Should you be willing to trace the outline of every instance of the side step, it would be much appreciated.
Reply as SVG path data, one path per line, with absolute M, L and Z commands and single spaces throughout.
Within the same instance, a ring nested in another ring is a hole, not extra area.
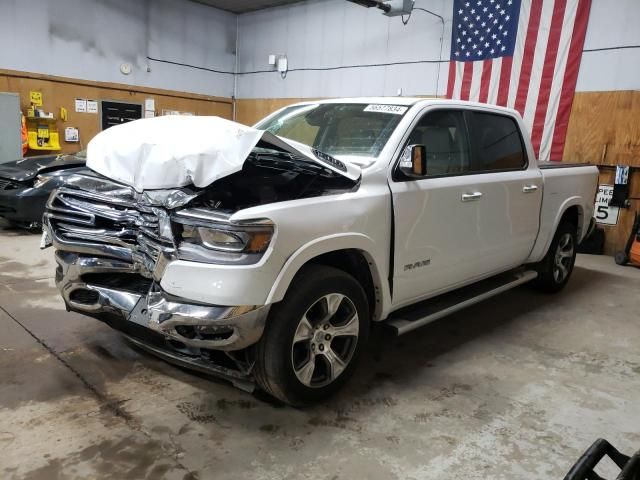
M 487 299 L 532 280 L 538 276 L 536 271 L 529 270 L 527 271 L 507 272 L 453 291 L 393 312 L 385 323 L 395 330 L 396 335 L 401 335 L 441 318 Z

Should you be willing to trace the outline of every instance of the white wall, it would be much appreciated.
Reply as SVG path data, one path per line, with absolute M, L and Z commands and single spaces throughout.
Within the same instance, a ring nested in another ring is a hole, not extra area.
M 238 98 L 314 97 L 392 95 L 401 87 L 404 95 L 444 95 L 447 79 L 447 63 L 424 63 L 316 71 L 294 71 L 299 68 L 317 68 L 419 61 L 440 59 L 441 20 L 417 10 L 405 27 L 399 18 L 386 18 L 378 9 L 366 9 L 342 0 L 314 0 L 237 16 L 186 0 L 0 0 L 0 68 L 168 89 L 228 97 L 233 94 L 233 75 L 146 60 L 146 56 L 228 72 L 235 70 L 236 19 L 239 26 Z M 585 49 L 640 44 L 640 0 L 593 0 Z M 577 91 L 640 89 L 640 48 L 584 53 L 577 86 Z M 442 59 L 448 61 L 453 0 L 416 0 L 416 6 L 431 10 L 445 17 Z M 244 72 L 268 69 L 267 56 L 271 53 L 287 53 L 291 70 L 283 81 L 276 71 L 248 74 Z M 133 64 L 132 73 L 127 76 L 120 74 L 119 67 L 124 61 Z
M 246 14 L 239 16 L 239 55 L 238 98 L 363 96 L 368 95 L 396 95 L 398 88 L 402 88 L 404 95 L 419 94 L 426 95 L 443 93 L 446 87 L 447 64 L 427 63 L 319 71 L 290 71 L 284 81 L 277 73 L 242 74 L 246 72 L 268 69 L 267 58 L 270 53 L 287 53 L 290 69 L 418 61 L 428 60 L 437 62 L 440 57 L 440 39 L 442 35 L 442 24 L 439 19 L 420 11 L 415 11 L 407 26 L 403 25 L 400 18 L 388 18 L 378 9 L 367 9 L 343 0 L 312 0 L 305 2 Z M 452 0 L 417 0 L 416 5 L 433 11 L 438 14 L 451 17 Z M 451 24 L 449 20 L 445 25 L 442 58 L 448 59 Z M 436 89 L 438 70 L 440 87 Z
M 249 74 L 241 73 L 268 69 L 267 56 L 271 53 L 287 53 L 290 69 L 439 59 L 441 24 L 439 20 L 420 11 L 415 11 L 407 26 L 402 25 L 400 18 L 386 18 L 380 10 L 363 8 L 342 0 L 313 0 L 303 3 L 245 14 L 239 17 L 239 61 L 238 98 L 365 96 L 370 95 L 396 95 L 399 87 L 405 95 L 445 95 L 448 63 L 441 63 L 437 90 L 438 64 L 399 65 L 326 71 L 291 71 L 284 80 L 275 72 Z M 640 0 L 593 0 L 585 44 L 585 49 L 625 45 L 640 45 Z M 640 89 L 640 49 L 584 53 L 577 86 L 577 91 Z M 445 61 L 449 58 L 453 0 L 416 0 L 416 5 L 433 11 L 446 18 L 442 56 Z
M 593 0 L 585 41 L 584 50 L 621 46 L 640 46 L 640 0 Z M 607 50 L 596 52 L 584 52 L 582 59 L 576 90 L 583 91 L 640 90 L 640 48 L 629 49 Z
M 233 76 L 158 62 L 147 62 L 147 56 L 214 69 L 233 72 L 235 67 L 236 16 L 210 7 L 184 0 L 0 0 L 0 68 L 49 74 L 91 80 L 113 82 L 229 97 L 233 91 Z M 126 76 L 120 73 L 120 65 L 123 61 L 132 64 L 132 73 Z

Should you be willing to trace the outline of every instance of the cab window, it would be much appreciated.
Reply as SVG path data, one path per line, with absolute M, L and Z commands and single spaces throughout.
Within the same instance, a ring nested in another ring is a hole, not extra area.
M 462 111 L 448 110 L 436 110 L 425 114 L 414 128 L 410 135 L 405 147 L 411 145 L 424 145 L 426 150 L 426 161 L 427 177 L 449 175 L 458 175 L 470 171 L 470 151 L 466 127 Z
M 479 171 L 490 171 L 519 170 L 525 168 L 527 164 L 527 158 L 517 122 L 509 116 L 476 111 L 472 113 L 473 119 L 473 139 L 477 157 L 474 170 Z

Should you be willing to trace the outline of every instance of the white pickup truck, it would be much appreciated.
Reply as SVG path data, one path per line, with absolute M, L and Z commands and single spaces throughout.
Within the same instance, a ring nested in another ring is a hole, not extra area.
M 399 335 L 525 282 L 550 292 L 561 290 L 571 276 L 577 245 L 591 226 L 598 171 L 591 165 L 538 164 L 519 115 L 513 110 L 458 101 L 403 98 L 360 98 L 301 103 L 275 112 L 251 128 L 214 117 L 160 118 L 137 121 L 101 132 L 88 146 L 88 173 L 75 175 L 51 195 L 44 219 L 43 245 L 54 244 L 58 266 L 56 280 L 68 309 L 98 318 L 127 335 L 136 344 L 177 364 L 227 377 L 240 387 L 257 386 L 286 403 L 300 405 L 326 398 L 346 381 L 365 345 L 372 323 L 384 323 Z

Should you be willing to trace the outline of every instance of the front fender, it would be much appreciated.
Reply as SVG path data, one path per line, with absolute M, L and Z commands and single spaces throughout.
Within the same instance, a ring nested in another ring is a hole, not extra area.
M 313 240 L 303 245 L 288 258 L 278 276 L 267 298 L 267 304 L 282 301 L 294 277 L 301 268 L 307 263 L 320 255 L 339 250 L 356 249 L 363 253 L 368 262 L 373 282 L 379 293 L 380 300 L 373 317 L 377 319 L 383 318 L 383 312 L 386 312 L 390 304 L 390 295 L 389 286 L 386 280 L 386 266 L 378 264 L 375 252 L 379 248 L 371 238 L 365 235 L 356 233 L 345 233 L 327 236 Z

